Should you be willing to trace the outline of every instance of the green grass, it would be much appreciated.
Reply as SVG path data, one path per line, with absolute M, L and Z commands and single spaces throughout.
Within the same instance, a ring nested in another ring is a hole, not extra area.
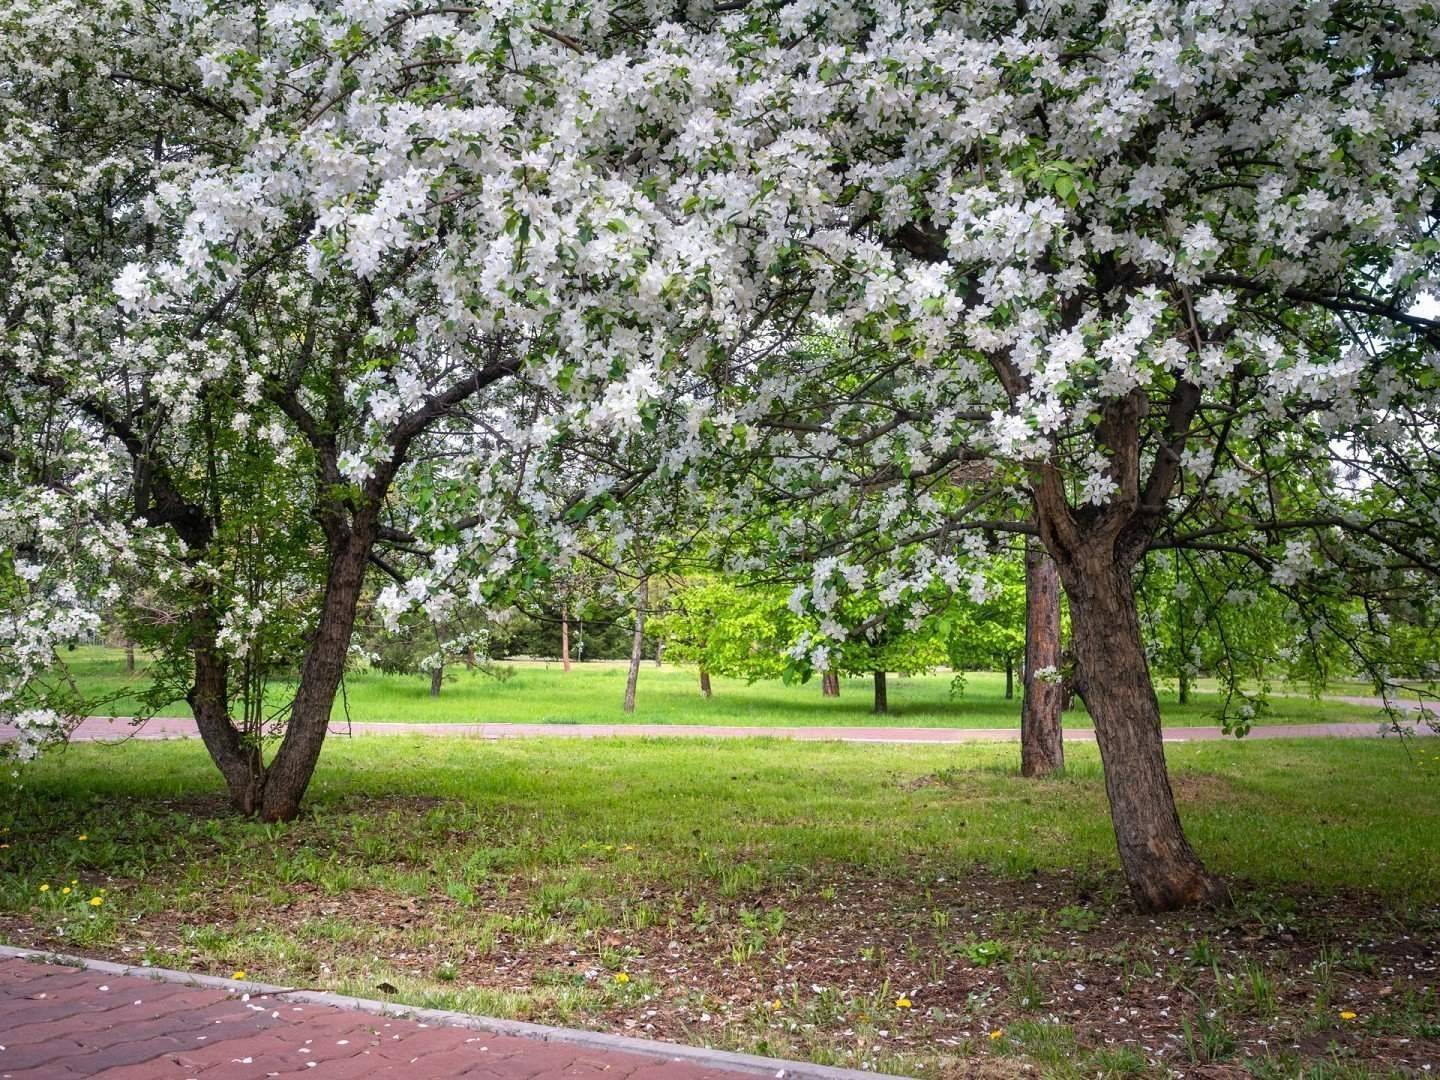
M 155 963 L 376 996 L 381 980 L 399 987 L 398 1000 L 557 1023 L 637 1031 L 653 1017 L 663 1037 L 929 1076 L 959 1075 L 979 1055 L 1055 1068 L 1083 1043 L 1064 1075 L 1168 1075 L 1135 1047 L 1098 1047 L 1081 1020 L 1071 1031 L 1045 1016 L 1081 968 L 1177 970 L 1185 981 L 1224 967 L 1235 1013 L 1268 1025 L 1276 1003 L 1264 979 L 1292 980 L 1303 966 L 1261 951 L 1262 972 L 1221 953 L 1277 932 L 1368 945 L 1375 923 L 1393 935 L 1434 933 L 1440 882 L 1440 756 L 1387 741 L 1289 740 L 1176 744 L 1167 748 L 1186 829 L 1200 855 L 1238 888 L 1234 912 L 1153 920 L 1126 914 L 1096 751 L 1074 746 L 1064 778 L 1021 781 L 1013 745 L 897 746 L 775 740 L 545 739 L 508 742 L 404 736 L 328 741 L 301 820 L 269 827 L 228 813 L 217 795 L 219 780 L 198 742 L 77 745 L 28 769 L 0 798 L 0 937 Z M 1437 1029 L 1432 998 L 1337 1029 L 1334 1005 L 1308 1006 L 1309 984 L 1286 981 L 1284 1000 L 1342 1038 L 1368 1039 L 1366 1024 L 1422 1036 Z M 1194 965 L 1185 956 L 1200 933 L 1215 949 Z M 1374 979 L 1331 962 L 1326 979 Z M 948 963 L 931 990 L 915 973 Z M 900 1017 L 893 1002 L 910 992 L 917 1007 Z M 1152 1001 L 1155 986 L 1142 984 L 1131 1001 Z
M 463 881 L 477 851 L 490 871 L 565 865 L 610 845 L 635 849 L 597 860 L 593 892 L 624 892 L 626 881 L 685 881 L 717 871 L 761 885 L 786 883 L 833 863 L 889 875 L 921 862 L 932 875 L 981 866 L 1015 875 L 1066 868 L 1109 870 L 1115 861 L 1097 756 L 1092 747 L 1071 747 L 1066 777 L 1039 785 L 1016 780 L 1018 753 L 1011 745 L 974 744 L 956 748 L 749 740 L 602 739 L 504 741 L 395 737 L 329 741 L 307 798 L 308 820 L 294 827 L 257 825 L 236 817 L 154 812 L 152 799 L 193 800 L 217 793 L 220 781 L 199 743 L 78 745 L 28 768 L 0 807 L 0 827 L 8 828 L 0 904 L 23 909 L 37 883 L 80 871 L 173 885 L 175 866 L 193 869 L 232 844 L 254 857 L 199 875 L 205 887 L 263 887 L 277 875 L 308 876 L 279 841 L 290 830 L 314 833 L 327 860 L 312 867 L 314 876 L 374 878 L 374 865 L 397 857 L 390 834 L 412 823 L 389 812 L 366 813 L 366 800 L 423 795 L 456 802 L 420 820 L 422 843 L 407 873 L 427 891 Z M 1171 744 L 1167 750 L 1190 838 L 1213 868 L 1229 876 L 1273 886 L 1363 890 L 1395 901 L 1440 896 L 1440 801 L 1435 798 L 1440 756 L 1409 757 L 1398 743 L 1315 740 Z M 459 841 L 454 851 L 426 845 L 449 834 Z M 1406 807 L 1404 828 L 1395 825 L 1396 806 Z
M 966 673 L 963 691 L 953 695 L 951 674 L 888 678 L 890 715 L 873 716 L 870 679 L 846 679 L 839 699 L 823 698 L 817 681 L 789 686 L 777 681 L 747 684 L 742 680 L 714 677 L 712 699 L 700 697 L 694 670 L 646 662 L 641 671 L 635 714 L 622 712 L 626 666 L 617 662 L 576 664 L 567 675 L 558 664 L 516 662 L 513 675 L 504 681 L 456 667 L 438 699 L 429 697 L 429 678 L 389 675 L 367 670 L 350 673 L 334 713 L 357 721 L 708 724 L 744 726 L 830 726 L 1013 727 L 1018 725 L 1018 701 L 1004 699 L 1004 675 L 991 672 Z M 127 676 L 119 649 L 84 648 L 67 655 L 67 665 L 85 693 L 116 696 L 105 711 L 111 715 L 134 715 L 138 706 L 126 689 L 143 685 L 143 670 Z M 1356 721 L 1380 723 L 1380 711 L 1332 701 L 1275 696 L 1265 723 L 1278 724 Z M 1173 726 L 1214 724 L 1222 700 L 1214 692 L 1196 692 L 1185 706 L 1177 703 L 1173 688 L 1160 693 L 1164 722 Z M 1072 728 L 1091 725 L 1082 706 L 1065 716 Z M 163 710 L 166 715 L 190 715 L 183 700 Z M 288 690 L 278 686 L 273 693 L 278 705 Z

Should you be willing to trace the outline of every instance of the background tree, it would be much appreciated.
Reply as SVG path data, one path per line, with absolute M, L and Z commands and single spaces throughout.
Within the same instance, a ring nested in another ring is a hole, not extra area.
M 668 610 L 656 617 L 652 629 L 667 642 L 667 657 L 676 663 L 696 666 L 701 694 L 708 698 L 712 695 L 711 675 L 719 675 L 753 681 L 782 678 L 791 664 L 788 652 L 796 637 L 795 618 L 786 605 L 786 590 L 775 587 L 743 587 L 721 577 L 688 582 L 672 593 Z

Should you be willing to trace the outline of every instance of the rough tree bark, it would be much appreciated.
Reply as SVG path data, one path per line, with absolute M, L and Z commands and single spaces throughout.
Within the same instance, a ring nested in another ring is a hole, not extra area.
M 838 673 L 833 670 L 827 670 L 822 675 L 822 694 L 826 697 L 838 697 L 840 694 L 840 683 Z
M 874 685 L 874 698 L 873 713 L 879 715 L 888 713 L 887 680 L 886 671 L 878 670 L 873 673 Z
M 1046 668 L 1059 669 L 1061 661 L 1060 579 L 1054 563 L 1040 546 L 1029 545 L 1025 555 L 1026 608 L 1025 654 L 1022 687 L 1021 727 L 1021 773 L 1027 777 L 1042 777 L 1064 770 L 1062 719 L 1065 692 L 1060 683 L 1035 679 L 1035 672 Z
M 436 666 L 431 669 L 430 676 L 430 697 L 435 698 L 440 697 L 443 681 L 443 666 Z
M 1148 669 L 1128 570 L 1114 565 L 1113 559 L 1084 559 L 1062 574 L 1070 604 L 1074 644 L 1079 671 L 1076 689 L 1094 720 L 1120 859 L 1135 900 L 1144 911 L 1164 911 L 1198 904 L 1222 902 L 1229 897 L 1222 883 L 1207 871 L 1184 836 L 1167 773 L 1158 703 Z
M 266 773 L 260 815 L 266 821 L 290 820 L 297 815 L 327 734 L 332 706 L 342 678 L 368 557 L 375 540 L 373 514 L 368 514 L 343 536 L 330 557 L 327 582 L 317 624 L 307 649 L 284 737 Z
M 699 670 L 699 684 L 701 695 L 708 699 L 712 697 L 712 689 L 710 673 L 703 666 Z
M 1098 442 L 1111 450 L 1109 470 L 1117 489 L 1109 503 L 1073 509 L 1067 501 L 1065 476 L 1054 462 L 1040 463 L 1031 473 L 1039 534 L 1057 568 L 1069 602 L 1076 669 L 1075 688 L 1091 714 L 1101 755 L 1119 858 L 1133 897 L 1143 911 L 1162 911 L 1229 900 L 1224 884 L 1208 872 L 1185 838 L 1168 778 L 1158 702 L 1147 666 L 1131 575 L 1150 542 L 1176 480 L 1189 429 L 1200 400 L 1200 388 L 1183 380 L 1173 388 L 1166 411 L 1167 437 L 1156 449 L 1148 477 L 1142 479 L 1140 421 L 1150 413 L 1150 402 L 1142 390 L 1105 404 L 1096 433 Z
M 635 622 L 629 668 L 627 679 L 624 703 L 624 710 L 627 714 L 634 712 L 636 690 L 642 654 L 645 611 L 648 599 L 648 578 L 641 576 L 636 597 Z
M 190 616 L 195 633 L 191 644 L 196 679 L 185 696 L 192 710 L 202 741 L 225 781 L 232 805 L 243 814 L 252 815 L 258 807 L 265 780 L 260 744 L 247 741 L 231 721 L 228 696 L 228 664 L 216 648 L 214 624 L 202 611 L 198 610 Z

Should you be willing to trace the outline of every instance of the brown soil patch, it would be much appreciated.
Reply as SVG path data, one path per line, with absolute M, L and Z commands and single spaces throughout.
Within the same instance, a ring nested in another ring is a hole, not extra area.
M 336 897 L 304 885 L 286 889 L 284 902 L 244 912 L 243 920 L 303 940 L 321 966 L 249 973 L 268 980 L 325 986 L 328 968 L 350 950 L 379 955 L 391 977 L 424 981 L 437 988 L 527 991 L 560 985 L 594 989 L 595 1012 L 562 1021 L 657 1038 L 787 1050 L 824 1047 L 856 1053 L 855 1060 L 914 1062 L 939 1076 L 1017 1076 L 1035 1022 L 1068 1024 L 1079 1053 L 1126 1048 L 1179 1075 L 1216 1078 L 1249 1075 L 1238 1062 L 1280 1054 L 1416 1073 L 1440 1060 L 1440 912 L 1413 926 L 1381 915 L 1367 898 L 1264 897 L 1245 893 L 1235 909 L 1155 917 L 1136 914 L 1113 879 L 1058 874 L 1017 879 L 970 873 L 920 889 L 898 880 L 843 873 L 819 877 L 800 887 L 727 900 L 701 891 L 627 893 L 624 909 L 648 904 L 658 921 L 642 928 L 627 927 L 618 909 L 605 926 L 583 929 L 572 912 L 557 912 L 535 924 L 537 882 L 513 877 L 465 908 L 442 894 L 413 898 L 367 888 Z M 157 949 L 201 967 L 216 963 L 192 943 L 197 925 L 233 928 L 243 919 L 218 903 L 203 915 L 175 913 L 125 928 L 107 956 L 134 961 L 136 948 Z M 320 919 L 342 920 L 361 934 L 326 951 L 307 929 Z M 496 916 L 517 921 L 489 944 L 456 931 Z M 0 922 L 7 937 L 28 944 L 64 947 L 13 917 Z M 1215 1025 L 1214 1063 L 1193 1060 L 1202 1017 Z M 629 980 L 622 993 L 616 986 L 617 967 Z M 526 1017 L 554 1021 L 541 1006 Z M 531 915 L 528 932 L 514 928 Z

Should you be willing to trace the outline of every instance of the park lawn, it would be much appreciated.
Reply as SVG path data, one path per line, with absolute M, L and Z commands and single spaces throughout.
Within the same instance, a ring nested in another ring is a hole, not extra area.
M 1182 814 L 1195 847 L 1236 889 L 1233 909 L 1144 918 L 1132 910 L 1117 872 L 1096 752 L 1072 746 L 1064 778 L 1022 781 L 1013 745 L 895 746 L 765 740 L 545 739 L 498 743 L 458 738 L 330 739 L 301 820 L 267 827 L 227 812 L 203 749 L 195 742 L 76 746 L 31 768 L 0 805 L 0 937 L 19 943 L 380 997 L 387 986 L 398 1000 L 932 1077 L 1017 1075 L 1024 1064 L 1053 1077 L 1191 1075 L 1195 1063 L 1244 1064 L 1255 1077 L 1354 1077 L 1396 1075 L 1440 1056 L 1436 955 L 1440 948 L 1440 752 L 1423 742 L 1321 740 L 1196 743 L 1167 746 Z
M 513 673 L 503 680 L 459 667 L 451 670 L 438 699 L 429 695 L 429 679 L 363 670 L 347 674 L 344 694 L 337 698 L 334 716 L 355 721 L 705 724 L 743 726 L 842 726 L 1015 727 L 1018 723 L 1018 699 L 1005 700 L 1003 673 L 966 672 L 960 693 L 953 693 L 954 677 L 951 673 L 888 678 L 890 714 L 873 716 L 870 679 L 845 679 L 840 698 L 823 698 L 818 681 L 788 685 L 777 680 L 748 684 L 744 680 L 713 677 L 714 697 L 700 697 L 694 669 L 645 662 L 640 673 L 636 712 L 627 716 L 622 709 L 627 665 L 618 661 L 577 664 L 566 674 L 557 663 L 520 661 L 501 664 Z M 105 715 L 135 715 L 140 705 L 127 692 L 144 684 L 144 669 L 127 676 L 120 649 L 79 648 L 67 657 L 67 668 L 86 694 L 111 696 Z M 1264 723 L 1283 724 L 1354 721 L 1381 723 L 1381 711 L 1342 702 L 1278 695 L 1271 698 Z M 1214 724 L 1221 704 L 1219 694 L 1196 692 L 1185 706 L 1178 704 L 1174 690 L 1160 689 L 1164 722 L 1173 726 Z M 1089 715 L 1079 705 L 1065 717 L 1071 727 L 1090 727 Z M 182 700 L 161 711 L 166 715 L 190 715 Z M 277 706 L 294 687 L 276 686 L 274 693 Z

